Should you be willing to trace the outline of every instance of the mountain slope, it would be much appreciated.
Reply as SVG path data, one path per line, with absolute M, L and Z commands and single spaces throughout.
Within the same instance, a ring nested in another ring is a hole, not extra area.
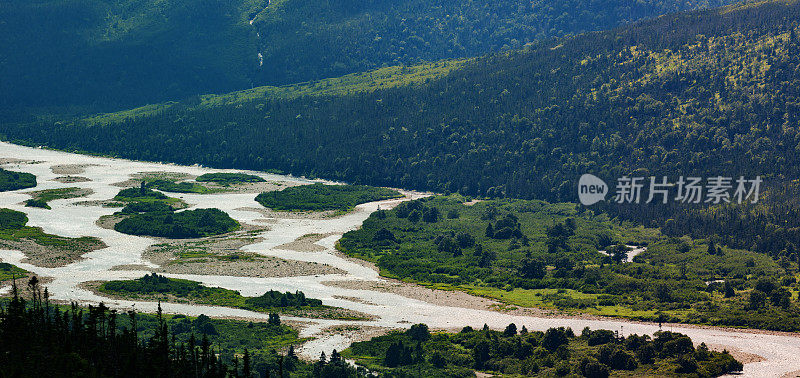
M 264 60 L 257 81 L 263 84 L 276 85 L 316 79 L 372 69 L 383 65 L 416 64 L 423 61 L 469 57 L 511 49 L 517 49 L 530 42 L 589 31 L 609 29 L 629 22 L 683 10 L 718 6 L 731 2 L 723 0 L 653 0 L 635 1 L 537 0 L 526 2 L 511 0 L 498 0 L 490 2 L 466 0 L 407 0 L 403 1 L 377 0 L 348 1 L 340 0 L 275 0 L 253 19 L 260 36 L 260 47 Z
M 81 149 L 141 159 L 256 169 L 278 169 L 296 174 L 316 175 L 345 181 L 481 195 L 575 201 L 574 186 L 579 175 L 590 172 L 610 180 L 627 174 L 648 175 L 762 176 L 770 191 L 768 208 L 719 208 L 692 210 L 690 217 L 682 210 L 647 206 L 612 210 L 658 226 L 672 216 L 671 233 L 717 233 L 732 240 L 727 244 L 794 259 L 800 236 L 796 180 L 800 175 L 800 43 L 795 26 L 800 19 L 800 1 L 778 1 L 667 16 L 614 31 L 593 33 L 535 45 L 523 50 L 471 60 L 447 75 L 423 83 L 375 91 L 278 99 L 268 98 L 211 107 L 177 107 L 146 116 L 105 123 L 83 121 L 6 125 L 6 136 L 62 148 Z
M 199 93 L 214 91 L 230 91 L 249 86 L 251 73 L 257 65 L 255 32 L 247 21 L 247 15 L 266 6 L 266 0 L 148 0 L 8 0 L 0 8 L 0 70 L 5 78 L 0 84 L 0 112 L 12 112 L 23 106 L 37 107 L 78 105 L 95 109 L 117 109 L 139 104 L 180 98 Z
M 0 68 L 4 78 L 0 85 L 0 120 L 16 120 L 28 113 L 22 107 L 33 108 L 29 112 L 85 113 L 116 110 L 167 100 L 177 101 L 192 95 L 229 92 L 257 85 L 279 85 L 342 75 L 385 66 L 480 55 L 505 48 L 516 48 L 529 41 L 584 31 L 609 28 L 619 24 L 672 11 L 718 4 L 728 0 L 649 0 L 632 3 L 619 1 L 600 3 L 588 0 L 558 1 L 550 0 L 524 4 L 508 0 L 489 4 L 451 0 L 390 2 L 382 0 L 343 1 L 295 0 L 215 0 L 7 0 L 0 7 Z

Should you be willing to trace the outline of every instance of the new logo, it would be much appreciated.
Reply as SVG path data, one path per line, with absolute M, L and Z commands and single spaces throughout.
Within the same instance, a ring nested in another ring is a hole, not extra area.
M 581 203 L 587 207 L 605 199 L 605 197 L 608 192 L 608 186 L 603 180 L 591 174 L 585 174 L 580 177 L 578 185 L 578 196 Z

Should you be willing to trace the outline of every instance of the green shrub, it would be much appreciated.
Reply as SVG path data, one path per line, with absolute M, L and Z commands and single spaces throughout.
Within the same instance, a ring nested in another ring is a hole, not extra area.
M 172 207 L 165 203 L 161 202 L 133 202 L 128 204 L 120 210 L 120 213 L 125 214 L 145 213 L 154 212 L 173 212 L 174 210 Z
M 25 201 L 25 206 L 27 207 L 31 207 L 47 209 L 51 209 L 47 202 L 39 199 L 30 199 Z
M 208 189 L 200 184 L 189 182 L 177 182 L 166 180 L 161 179 L 148 182 L 146 186 L 158 189 L 163 191 L 177 193 L 203 193 L 208 191 Z
M 277 291 L 271 290 L 259 297 L 251 297 L 246 300 L 247 305 L 257 308 L 291 307 L 314 306 L 322 306 L 322 301 L 317 299 L 310 299 L 305 297 L 304 293 L 299 291 L 293 294 L 289 292 L 283 293 Z
M 9 191 L 28 188 L 35 187 L 37 184 L 36 176 L 29 173 L 10 171 L 0 168 L 0 192 Z
M 215 182 L 221 184 L 229 184 L 247 182 L 262 182 L 267 181 L 262 178 L 258 176 L 248 174 L 240 173 L 209 173 L 198 176 L 195 181 L 202 182 Z
M 178 239 L 183 238 L 194 238 L 222 234 L 233 231 L 239 228 L 239 224 L 224 212 L 218 209 L 198 209 L 178 212 L 149 212 L 133 215 L 117 223 L 114 227 L 116 231 L 132 235 L 143 235 Z
M 2 208 L 0 211 L 0 229 L 19 229 L 23 227 L 27 224 L 28 219 L 25 213 L 20 212 L 9 209 Z
M 330 185 L 318 183 L 314 184 L 292 187 L 277 191 L 261 193 L 256 197 L 256 201 L 266 207 L 282 211 L 315 211 L 336 210 L 347 211 L 359 204 L 393 198 L 402 197 L 397 191 L 389 189 L 358 185 Z
M 142 187 L 134 187 L 121 190 L 114 198 L 114 199 L 123 201 L 127 200 L 146 199 L 167 199 L 168 197 L 162 193 L 156 191 L 148 188 Z

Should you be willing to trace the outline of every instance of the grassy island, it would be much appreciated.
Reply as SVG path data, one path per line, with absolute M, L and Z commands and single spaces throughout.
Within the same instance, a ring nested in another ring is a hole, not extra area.
M 29 173 L 11 171 L 0 168 L 0 192 L 9 191 L 28 188 L 35 187 L 37 184 L 36 176 Z
M 256 197 L 256 201 L 268 208 L 281 211 L 326 211 L 330 210 L 343 211 L 350 211 L 357 205 L 369 202 L 402 197 L 400 193 L 394 190 L 360 185 L 331 185 L 316 183 L 316 184 L 291 187 L 278 191 L 261 193 Z

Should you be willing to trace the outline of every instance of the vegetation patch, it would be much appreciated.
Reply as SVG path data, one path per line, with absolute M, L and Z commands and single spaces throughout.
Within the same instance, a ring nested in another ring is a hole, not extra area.
M 185 238 L 195 238 L 222 234 L 234 231 L 240 228 L 240 224 L 233 219 L 220 209 L 207 209 L 187 210 L 178 212 L 157 210 L 134 214 L 113 225 L 116 231 L 132 235 L 142 235 L 180 239 Z
M 182 193 L 208 194 L 209 193 L 219 192 L 219 190 L 215 190 L 195 182 L 186 181 L 178 182 L 160 179 L 148 181 L 145 187 L 154 188 L 165 192 Z
M 66 188 L 50 189 L 28 193 L 32 196 L 32 199 L 25 201 L 25 207 L 35 207 L 47 209 L 51 209 L 48 202 L 59 199 L 66 199 L 83 197 L 92 193 L 91 189 L 84 189 L 76 187 L 70 187 Z
M 259 297 L 244 297 L 237 291 L 214 287 L 207 287 L 195 281 L 168 278 L 154 273 L 141 278 L 133 280 L 122 280 L 105 282 L 98 287 L 99 292 L 130 298 L 161 299 L 238 308 L 257 312 L 308 313 L 325 313 L 329 318 L 346 319 L 364 319 L 361 317 L 349 315 L 345 312 L 337 312 L 335 308 L 322 305 L 322 300 L 307 298 L 303 292 L 298 291 L 294 293 L 282 293 L 272 290 Z
M 0 168 L 0 192 L 9 191 L 28 188 L 35 187 L 37 184 L 36 176 L 29 173 L 11 171 Z
M 767 255 L 722 246 L 712 240 L 667 237 L 658 231 L 618 222 L 571 204 L 551 204 L 540 201 L 508 200 L 486 200 L 467 206 L 463 197 L 455 195 L 434 197 L 402 203 L 392 210 L 374 212 L 359 229 L 346 233 L 337 246 L 346 254 L 376 263 L 384 276 L 420 283 L 436 289 L 457 290 L 496 299 L 507 304 L 653 321 L 667 321 L 793 331 L 800 330 L 795 272 L 784 268 Z M 647 250 L 626 264 L 627 250 L 619 245 L 647 246 Z M 616 250 L 610 257 L 597 250 Z M 772 284 L 759 284 L 764 279 Z
M 51 208 L 48 203 L 42 200 L 32 199 L 30 199 L 25 201 L 25 205 L 26 207 L 30 207 L 41 208 L 50 210 Z
M 266 182 L 263 178 L 254 175 L 241 173 L 207 173 L 197 177 L 195 181 L 202 182 L 214 182 L 218 184 L 227 185 L 241 183 Z
M 25 213 L 9 209 L 0 208 L 0 230 L 12 230 L 19 229 L 23 227 L 27 224 L 28 219 Z
M 26 276 L 29 272 L 12 264 L 0 262 L 0 282 L 6 281 L 14 278 L 18 278 Z
M 474 377 L 474 371 L 513 376 L 577 376 L 590 377 L 627 376 L 668 377 L 678 376 L 697 377 L 714 377 L 742 370 L 743 364 L 726 352 L 713 352 L 704 343 L 695 348 L 690 338 L 680 333 L 658 332 L 653 337 L 633 335 L 623 337 L 612 331 L 584 329 L 581 335 L 577 337 L 570 328 L 551 328 L 544 332 L 530 332 L 523 326 L 520 331 L 515 324 L 510 324 L 504 331 L 478 330 L 466 327 L 459 333 L 430 333 L 426 325 L 418 324 L 403 332 L 398 331 L 366 341 L 353 343 L 342 355 L 369 369 L 389 376 Z
M 144 180 L 139 187 L 128 188 L 121 190 L 113 199 L 113 200 L 126 203 L 139 202 L 159 202 L 167 204 L 174 208 L 181 208 L 186 207 L 186 204 L 181 200 L 177 198 L 169 197 L 162 193 L 152 189 L 148 188 L 146 182 Z
M 369 202 L 402 197 L 400 193 L 394 190 L 360 185 L 331 185 L 316 183 L 316 184 L 291 187 L 278 191 L 261 193 L 256 197 L 256 201 L 268 208 L 281 211 L 324 211 L 328 210 L 347 211 L 351 210 L 357 205 Z

